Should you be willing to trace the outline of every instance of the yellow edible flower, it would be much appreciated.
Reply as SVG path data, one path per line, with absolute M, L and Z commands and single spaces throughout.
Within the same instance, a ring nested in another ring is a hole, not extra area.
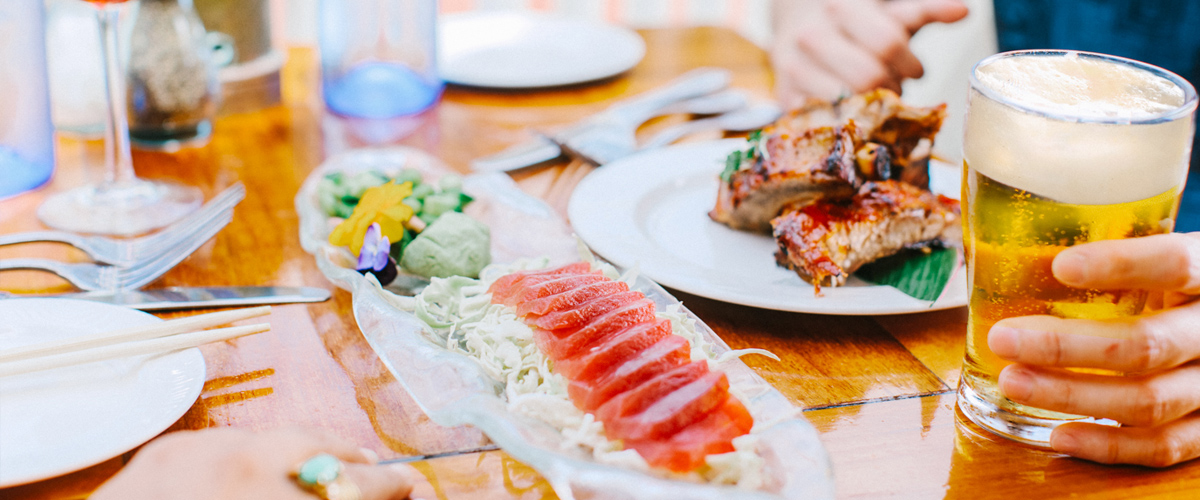
M 329 238 L 330 243 L 339 246 L 348 246 L 355 256 L 359 256 L 367 229 L 374 223 L 379 223 L 382 235 L 394 242 L 402 240 L 404 232 L 404 222 L 409 220 L 413 215 L 413 209 L 401 201 L 412 194 L 412 182 L 407 182 L 397 185 L 391 181 L 386 184 L 370 188 L 366 190 L 351 215 L 334 229 Z

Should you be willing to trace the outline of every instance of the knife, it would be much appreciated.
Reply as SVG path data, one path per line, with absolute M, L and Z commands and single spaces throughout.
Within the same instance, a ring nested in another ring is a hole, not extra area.
M 234 287 L 173 287 L 156 289 L 119 291 L 115 292 L 105 291 L 49 295 L 27 296 L 41 298 L 52 297 L 94 301 L 146 311 L 151 311 L 206 308 L 297 303 L 321 302 L 329 299 L 331 295 L 329 291 L 321 288 L 304 287 L 236 286 Z
M 563 145 L 577 144 L 588 135 L 629 135 L 631 139 L 638 126 L 675 103 L 712 94 L 728 87 L 732 76 L 728 70 L 712 68 L 700 68 L 684 74 L 664 86 L 615 103 L 601 113 L 585 119 L 552 136 L 539 134 L 534 138 L 495 154 L 472 160 L 472 170 L 484 172 L 516 170 L 553 160 L 564 154 Z

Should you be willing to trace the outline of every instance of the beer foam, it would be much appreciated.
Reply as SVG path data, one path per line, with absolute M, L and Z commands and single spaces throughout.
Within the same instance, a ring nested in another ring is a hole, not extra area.
M 1132 66 L 1085 58 L 1070 53 L 1063 56 L 1018 56 L 999 59 L 976 70 L 978 82 L 1003 98 L 1012 100 L 1019 107 L 1066 118 L 1058 119 L 1030 113 L 994 100 L 972 89 L 963 154 L 970 167 L 999 182 L 1066 204 L 1099 205 L 1139 201 L 1180 187 L 1186 177 L 1194 128 L 1189 114 L 1170 121 L 1131 124 L 1127 122 L 1157 116 L 1184 105 L 1184 90 L 1170 81 Z M 1119 123 L 1093 122 L 1086 119 L 1106 120 Z
M 1086 119 L 1115 120 L 1136 120 L 1150 118 L 1183 106 L 1185 97 L 1184 90 L 1170 80 L 1144 70 L 1124 64 L 1082 56 L 1069 52 L 1061 56 L 1023 56 L 1002 58 L 976 69 L 976 76 L 980 83 L 1019 106 L 1054 115 Z

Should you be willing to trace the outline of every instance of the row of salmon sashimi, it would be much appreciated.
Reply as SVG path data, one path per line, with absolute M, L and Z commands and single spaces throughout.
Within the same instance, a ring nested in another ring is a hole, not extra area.
M 726 374 L 709 370 L 706 360 L 691 361 L 689 341 L 672 333 L 670 321 L 656 317 L 654 303 L 640 292 L 630 290 L 624 282 L 611 280 L 582 262 L 552 269 L 518 272 L 502 277 L 491 284 L 492 302 L 509 306 L 533 329 L 538 348 L 553 362 L 553 369 L 569 380 L 568 395 L 579 409 L 594 414 L 610 440 L 622 440 L 626 448 L 635 449 L 650 465 L 680 472 L 696 470 L 708 454 L 733 452 L 732 439 L 748 433 L 754 421 L 742 403 L 730 394 Z

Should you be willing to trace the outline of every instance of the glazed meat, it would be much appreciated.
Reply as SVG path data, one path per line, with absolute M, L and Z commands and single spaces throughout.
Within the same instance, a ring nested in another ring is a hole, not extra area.
M 783 214 L 770 222 L 779 247 L 776 257 L 779 264 L 795 271 L 804 279 L 814 285 L 819 295 L 821 285 L 842 286 L 849 276 L 862 265 L 898 252 L 905 248 L 935 241 L 951 244 L 961 240 L 960 209 L 958 202 L 896 180 L 865 183 L 858 193 L 849 200 L 826 199 L 804 206 L 786 208 Z
M 778 214 L 783 206 L 790 203 L 808 204 L 825 196 L 850 197 L 863 182 L 856 164 L 855 126 L 851 123 L 844 126 L 809 129 L 797 135 L 767 135 L 762 140 L 761 161 L 757 161 L 748 169 L 736 171 L 728 183 L 721 183 L 716 207 L 709 215 L 713 219 L 735 229 L 765 232 L 770 231 L 770 220 Z
M 832 103 L 820 100 L 810 100 L 801 108 L 790 113 L 775 123 L 776 129 L 782 131 L 799 131 L 851 122 L 856 124 L 860 146 L 872 149 L 885 148 L 891 167 L 890 171 L 872 170 L 860 161 L 860 165 L 868 178 L 884 180 L 896 178 L 921 187 L 928 187 L 927 166 L 933 140 L 945 117 L 945 104 L 929 108 L 905 105 L 896 93 L 885 89 L 877 90 L 855 95 Z
M 709 214 L 712 219 L 736 229 L 766 232 L 770 230 L 770 221 L 785 205 L 802 206 L 822 198 L 850 198 L 866 180 L 899 179 L 922 188 L 928 184 L 927 166 L 932 143 L 945 115 L 944 105 L 930 108 L 917 108 L 904 105 L 893 92 L 881 89 L 834 102 L 814 101 L 782 118 L 751 141 L 751 148 L 744 158 L 734 162 L 720 186 L 716 206 Z

